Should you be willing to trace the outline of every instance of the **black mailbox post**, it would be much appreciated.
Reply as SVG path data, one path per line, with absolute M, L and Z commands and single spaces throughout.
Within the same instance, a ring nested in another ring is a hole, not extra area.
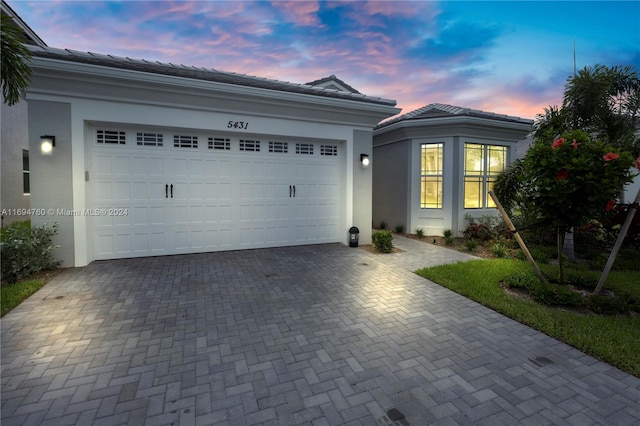
M 349 229 L 349 247 L 358 247 L 359 235 L 359 229 L 354 226 Z

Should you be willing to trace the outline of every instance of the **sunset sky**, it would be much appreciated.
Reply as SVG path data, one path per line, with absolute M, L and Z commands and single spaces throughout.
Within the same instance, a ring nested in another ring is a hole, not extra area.
M 191 1 L 23 1 L 6 1 L 49 46 L 212 68 L 299 83 L 304 83 L 334 74 L 364 94 L 397 100 L 397 105 L 405 112 L 436 102 L 531 118 L 548 106 L 561 103 L 563 87 L 574 66 L 574 41 L 578 69 L 594 64 L 640 66 L 640 2 L 552 1 L 533 2 L 519 1 L 330 1 Z

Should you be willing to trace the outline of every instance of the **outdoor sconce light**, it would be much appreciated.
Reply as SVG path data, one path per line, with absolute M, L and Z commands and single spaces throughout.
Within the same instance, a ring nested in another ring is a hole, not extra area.
M 55 147 L 55 136 L 45 135 L 46 136 L 41 136 L 41 153 L 44 155 L 52 155 L 53 148 Z
M 369 155 L 367 154 L 361 154 L 360 156 L 360 160 L 362 164 L 363 168 L 367 168 L 369 166 L 370 162 Z

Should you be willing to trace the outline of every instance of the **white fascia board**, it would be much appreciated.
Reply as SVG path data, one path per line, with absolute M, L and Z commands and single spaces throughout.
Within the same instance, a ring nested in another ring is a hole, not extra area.
M 400 121 L 379 129 L 374 130 L 374 137 L 400 129 L 423 127 L 429 127 L 441 125 L 453 126 L 463 124 L 471 124 L 489 128 L 497 128 L 507 130 L 520 130 L 518 131 L 530 130 L 532 123 L 517 123 L 513 122 L 496 120 L 487 118 L 463 116 L 454 116 L 450 117 L 443 117 L 423 119 Z
M 356 110 L 360 112 L 368 112 L 376 116 L 390 117 L 397 114 L 401 110 L 391 105 L 386 105 L 368 102 L 363 102 L 347 99 L 339 99 L 322 96 L 318 96 L 301 93 L 294 93 L 262 88 L 237 85 L 225 83 L 174 76 L 124 69 L 114 68 L 90 64 L 73 62 L 49 58 L 33 57 L 31 67 L 35 69 L 50 70 L 75 74 L 75 79 L 80 75 L 86 75 L 88 80 L 94 80 L 101 77 L 116 80 L 120 82 L 127 81 L 139 87 L 146 85 L 161 85 L 165 87 L 174 87 L 173 91 L 182 92 L 186 89 L 203 90 L 214 92 L 267 99 L 272 102 L 276 100 L 305 103 L 310 105 L 326 107 L 332 109 L 338 108 Z

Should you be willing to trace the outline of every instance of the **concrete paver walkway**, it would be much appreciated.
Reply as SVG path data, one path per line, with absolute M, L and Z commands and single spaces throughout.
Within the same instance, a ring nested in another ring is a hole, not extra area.
M 84 268 L 66 270 L 2 320 L 2 353 L 1 418 L 3 426 L 16 425 L 350 425 L 609 425 L 640 424 L 640 380 L 411 273 L 419 267 L 471 258 L 463 254 L 396 236 L 394 243 L 405 252 L 381 256 L 338 244 L 96 262 Z

